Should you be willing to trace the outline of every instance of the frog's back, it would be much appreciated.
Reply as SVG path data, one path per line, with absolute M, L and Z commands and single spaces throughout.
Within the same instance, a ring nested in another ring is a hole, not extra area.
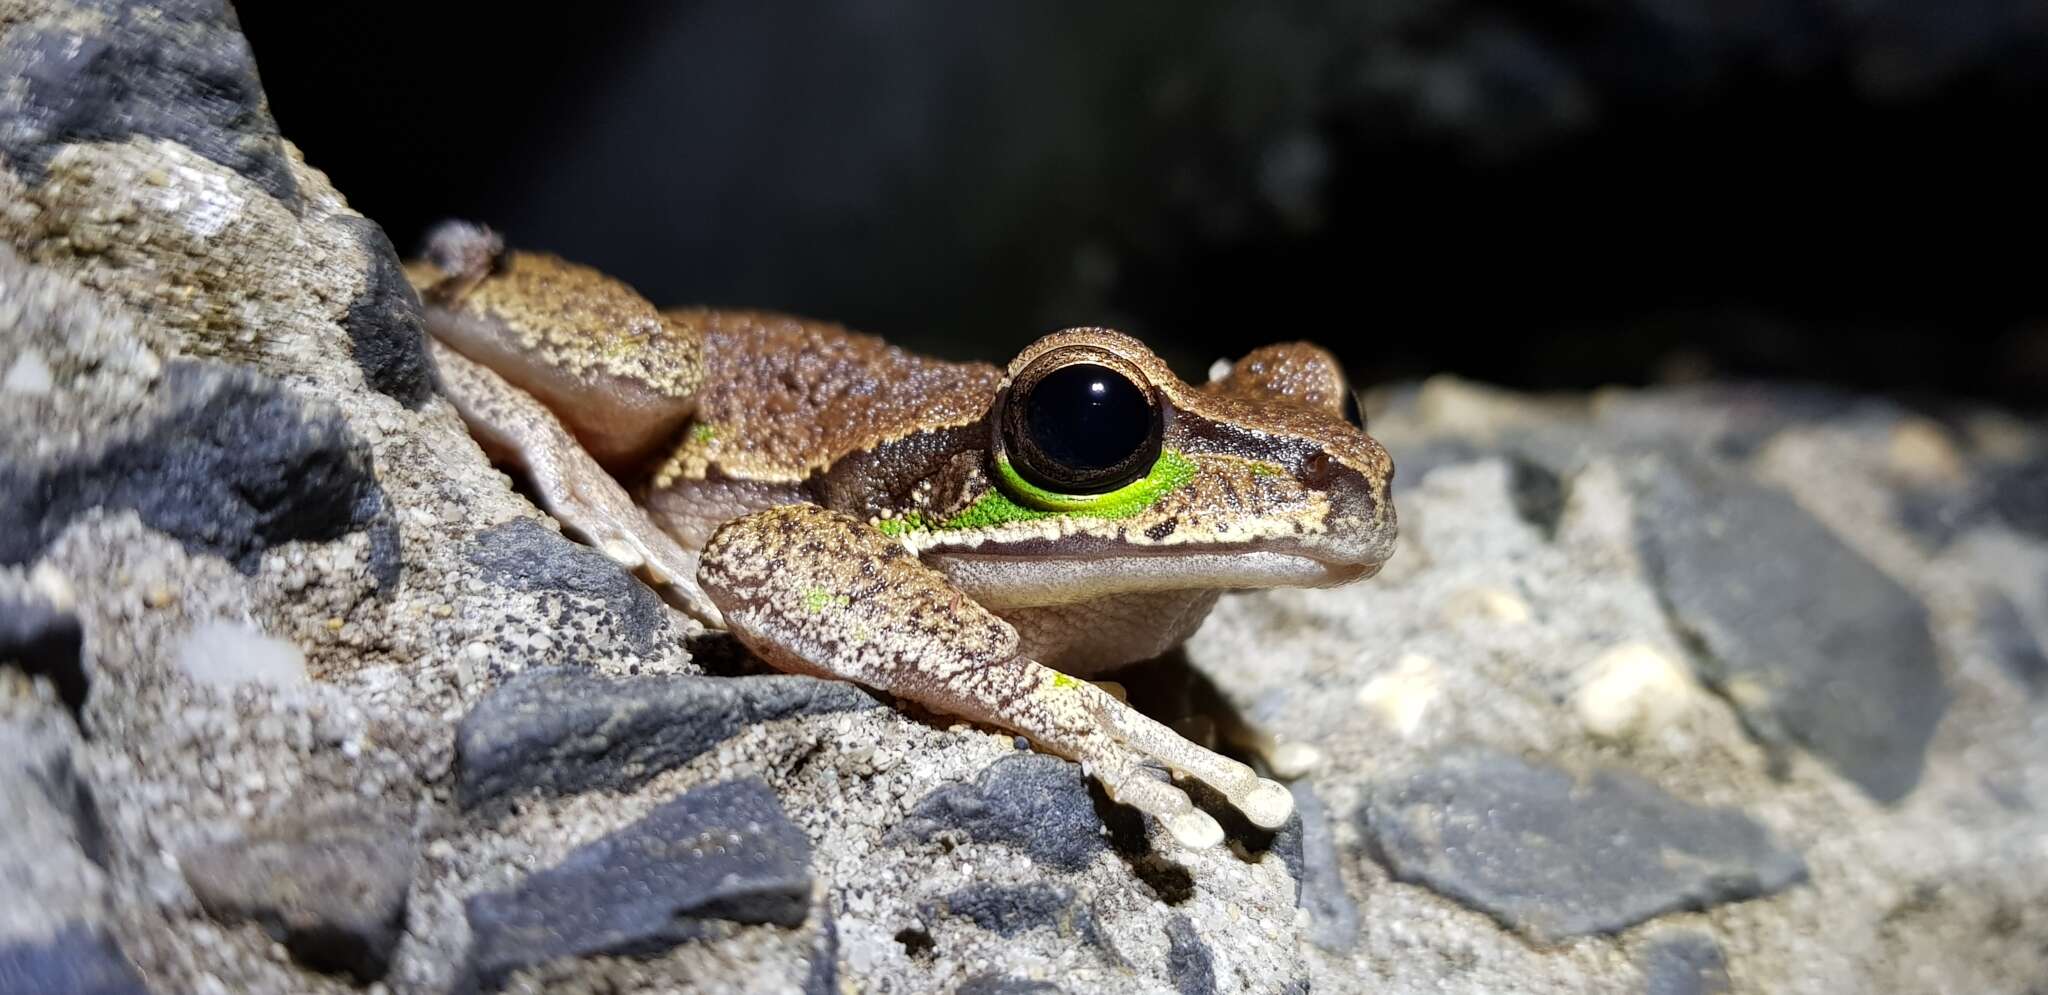
M 984 415 L 1003 374 L 990 364 L 949 362 L 917 354 L 839 325 L 764 311 L 672 309 L 663 312 L 674 322 L 696 329 L 702 337 L 705 373 L 692 424 L 658 475 L 659 486 L 681 481 L 725 478 L 763 483 L 799 483 L 828 468 L 844 456 L 873 449 L 889 441 L 936 428 L 972 424 Z

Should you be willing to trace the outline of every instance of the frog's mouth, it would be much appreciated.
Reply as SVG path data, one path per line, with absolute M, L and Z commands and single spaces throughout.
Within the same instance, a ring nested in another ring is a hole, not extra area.
M 1026 607 L 1065 604 L 1130 593 L 1204 589 L 1237 590 L 1285 587 L 1330 587 L 1373 576 L 1383 564 L 1379 559 L 1341 560 L 1306 549 L 1246 548 L 1219 545 L 1200 549 L 1135 547 L 1116 551 L 1077 552 L 929 550 L 922 558 L 976 600 L 992 606 Z

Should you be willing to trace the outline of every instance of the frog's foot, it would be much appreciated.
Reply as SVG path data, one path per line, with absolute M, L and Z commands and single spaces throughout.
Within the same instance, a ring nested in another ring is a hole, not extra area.
M 543 507 L 569 534 L 595 547 L 627 570 L 637 572 L 674 604 L 709 626 L 721 624 L 720 612 L 696 583 L 697 557 L 655 526 L 613 477 L 603 469 L 545 407 L 489 369 L 430 339 L 429 346 L 442 374 L 445 393 L 491 458 L 524 468 Z
M 1293 813 L 1292 795 L 1280 784 L 1260 777 L 1251 768 L 1198 745 L 1093 685 L 1031 663 L 1040 681 L 1029 693 L 1050 714 L 1068 713 L 1086 717 L 1080 722 L 1060 722 L 1055 729 L 1075 734 L 1068 749 L 1050 741 L 1041 744 L 1092 766 L 1115 770 L 1122 762 L 1141 768 L 1156 764 L 1204 783 L 1218 791 L 1253 824 L 1266 829 L 1279 829 Z M 1195 833 L 1221 835 L 1207 815 L 1193 808 L 1184 793 L 1139 771 L 1134 779 L 1102 778 L 1111 796 L 1158 817 L 1185 842 Z
M 1292 795 L 1244 765 L 1202 749 L 1093 685 L 1052 670 L 1018 654 L 1017 632 L 881 532 L 848 516 L 807 505 L 791 505 L 750 514 L 721 526 L 705 547 L 699 579 L 737 637 L 764 660 L 783 670 L 851 680 L 947 712 L 1021 733 L 1048 751 L 1082 762 L 1114 799 L 1153 816 L 1186 846 L 1212 846 L 1224 838 L 1215 820 L 1195 807 L 1185 792 L 1155 775 L 1159 765 L 1210 784 L 1259 827 L 1278 828 L 1292 814 Z

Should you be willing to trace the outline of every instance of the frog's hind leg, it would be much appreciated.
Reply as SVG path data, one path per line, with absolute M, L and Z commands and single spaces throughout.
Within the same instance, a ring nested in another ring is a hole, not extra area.
M 721 624 L 718 609 L 697 584 L 697 557 L 655 526 L 613 477 L 596 462 L 548 409 L 489 369 L 431 338 L 428 343 L 442 374 L 444 390 L 478 442 L 493 459 L 525 469 L 543 508 L 563 525 L 565 530 L 651 582 L 668 600 L 709 626 Z
M 1082 762 L 1114 799 L 1155 817 L 1183 844 L 1206 847 L 1222 841 L 1222 829 L 1181 790 L 1154 773 L 1161 766 L 1208 783 L 1258 826 L 1277 829 L 1293 812 L 1288 791 L 1239 763 L 1196 746 L 1086 681 L 1066 676 L 1020 654 L 1017 632 L 876 529 L 845 515 L 810 505 L 791 505 L 750 514 L 721 526 L 704 549 L 700 580 L 739 640 L 779 669 L 850 680 L 956 715 L 1021 733 L 1048 751 Z

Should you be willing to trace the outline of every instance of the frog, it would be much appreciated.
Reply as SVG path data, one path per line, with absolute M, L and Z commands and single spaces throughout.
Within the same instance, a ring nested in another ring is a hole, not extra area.
M 1079 326 L 1046 332 L 1003 365 L 929 357 L 837 323 L 765 308 L 658 307 L 620 278 L 546 250 L 512 247 L 493 227 L 455 219 L 435 226 L 403 269 L 418 295 L 443 393 L 489 458 L 518 472 L 566 535 L 599 549 L 708 630 L 727 632 L 773 670 L 856 683 L 936 713 L 991 727 L 1080 764 L 1114 802 L 1137 809 L 1190 848 L 1223 843 L 1221 823 L 1191 799 L 1185 779 L 1201 782 L 1260 830 L 1278 830 L 1294 810 L 1290 790 L 1247 764 L 1187 738 L 1128 704 L 1108 677 L 1187 641 L 1227 591 L 1343 586 L 1376 575 L 1398 544 L 1391 457 L 1368 431 L 1338 359 L 1312 341 L 1277 341 L 1215 366 L 1205 384 L 1189 385 L 1139 339 L 1109 327 Z

